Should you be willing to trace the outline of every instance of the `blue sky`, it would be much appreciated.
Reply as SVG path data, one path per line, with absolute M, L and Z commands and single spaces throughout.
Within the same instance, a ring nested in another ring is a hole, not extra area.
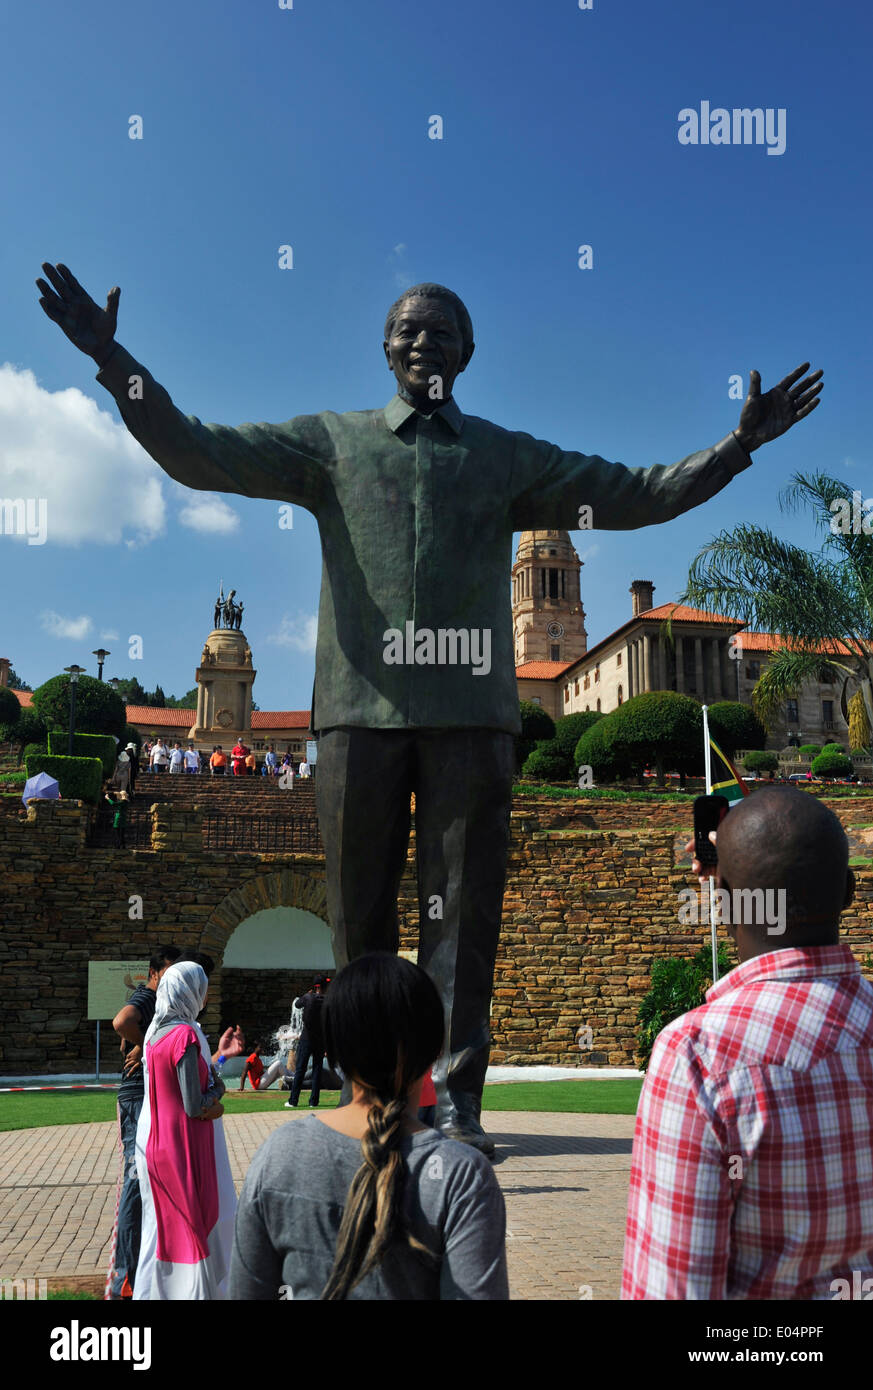
M 587 12 L 573 0 L 452 0 L 438 7 L 357 0 L 245 0 L 154 0 L 146 7 L 91 0 L 84 8 L 50 0 L 7 8 L 0 66 L 0 115 L 5 195 L 0 257 L 0 497 L 47 497 L 47 543 L 0 534 L 1 652 L 34 685 L 75 661 L 95 673 L 92 648 L 111 648 L 107 671 L 179 694 L 191 687 L 220 577 L 244 599 L 262 709 L 309 707 L 321 555 L 315 520 L 297 508 L 291 532 L 278 529 L 275 503 L 192 493 L 176 487 L 127 435 L 92 366 L 40 311 L 34 284 L 42 260 L 65 261 L 101 304 L 112 284 L 122 286 L 118 338 L 165 385 L 182 411 L 226 424 L 385 405 L 394 387 L 380 348 L 385 311 L 404 286 L 426 279 L 447 283 L 467 302 L 478 349 L 454 393 L 462 409 L 564 446 L 634 465 L 671 462 L 724 436 L 737 422 L 741 403 L 728 398 L 730 375 L 760 369 L 765 389 L 805 359 L 826 370 L 823 403 L 810 419 L 754 455 L 754 464 L 715 499 L 672 523 L 635 532 L 577 533 L 589 642 L 600 640 L 629 616 L 631 579 L 652 578 L 659 603 L 679 594 L 695 551 L 719 530 L 749 519 L 811 543 L 811 525 L 780 513 L 776 496 L 793 471 L 822 468 L 873 494 L 869 441 L 870 301 L 869 11 L 858 0 L 826 10 L 801 0 L 709 6 L 596 0 Z M 678 113 L 705 100 L 713 107 L 785 108 L 786 151 L 775 156 L 762 145 L 680 145 Z M 143 660 L 126 659 L 129 635 L 143 636 Z M 578 269 L 577 246 L 593 246 L 593 270 Z M 279 270 L 279 246 L 293 246 L 294 269 Z M 428 118 L 443 116 L 443 140 L 428 139 Z M 130 116 L 143 117 L 143 139 L 128 139 Z

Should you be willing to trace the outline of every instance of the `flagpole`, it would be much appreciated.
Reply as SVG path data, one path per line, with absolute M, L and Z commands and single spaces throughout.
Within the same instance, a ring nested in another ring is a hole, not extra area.
M 710 876 L 708 880 L 709 886 L 709 907 L 711 935 L 713 983 L 718 982 L 718 957 L 715 888 L 714 878 Z M 708 705 L 702 704 L 705 751 L 706 795 L 712 795 L 711 756 L 710 739 L 708 721 Z

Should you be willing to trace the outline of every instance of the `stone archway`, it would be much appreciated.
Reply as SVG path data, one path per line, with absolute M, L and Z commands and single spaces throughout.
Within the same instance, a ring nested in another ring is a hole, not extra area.
M 243 922 L 268 909 L 280 907 L 301 909 L 327 922 L 326 888 L 322 880 L 302 870 L 289 867 L 266 872 L 250 879 L 228 893 L 212 911 L 201 935 L 200 948 L 215 958 L 216 969 L 211 979 L 208 999 L 203 1024 L 207 1033 L 217 1041 L 223 1016 L 222 963 L 227 946 L 233 934 Z

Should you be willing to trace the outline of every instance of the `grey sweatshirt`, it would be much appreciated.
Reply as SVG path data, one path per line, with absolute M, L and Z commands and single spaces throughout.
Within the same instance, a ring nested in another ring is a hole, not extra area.
M 248 1170 L 237 1211 L 229 1293 L 231 1299 L 268 1300 L 318 1300 L 329 1277 L 348 1188 L 363 1159 L 360 1141 L 332 1130 L 314 1114 L 282 1125 L 257 1151 Z M 475 1149 L 430 1130 L 406 1136 L 400 1145 L 407 1171 L 402 1214 L 413 1234 L 440 1257 L 433 1270 L 405 1244 L 396 1241 L 380 1265 L 349 1293 L 353 1300 L 505 1300 L 509 1298 L 505 1248 L 505 1202 L 489 1161 Z

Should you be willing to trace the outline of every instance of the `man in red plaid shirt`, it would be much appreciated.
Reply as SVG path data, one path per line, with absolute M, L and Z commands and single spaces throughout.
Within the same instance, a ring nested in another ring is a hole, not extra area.
M 738 889 L 784 890 L 784 917 L 777 926 L 743 920 L 728 927 L 741 963 L 708 991 L 705 1004 L 670 1023 L 656 1039 L 640 1101 L 635 1130 L 621 1295 L 623 1299 L 780 1300 L 856 1297 L 873 1274 L 873 992 L 848 947 L 839 943 L 839 914 L 852 901 L 854 886 L 845 833 L 835 815 L 810 794 L 787 786 L 760 789 L 731 811 L 718 830 L 717 885 L 732 894 Z

